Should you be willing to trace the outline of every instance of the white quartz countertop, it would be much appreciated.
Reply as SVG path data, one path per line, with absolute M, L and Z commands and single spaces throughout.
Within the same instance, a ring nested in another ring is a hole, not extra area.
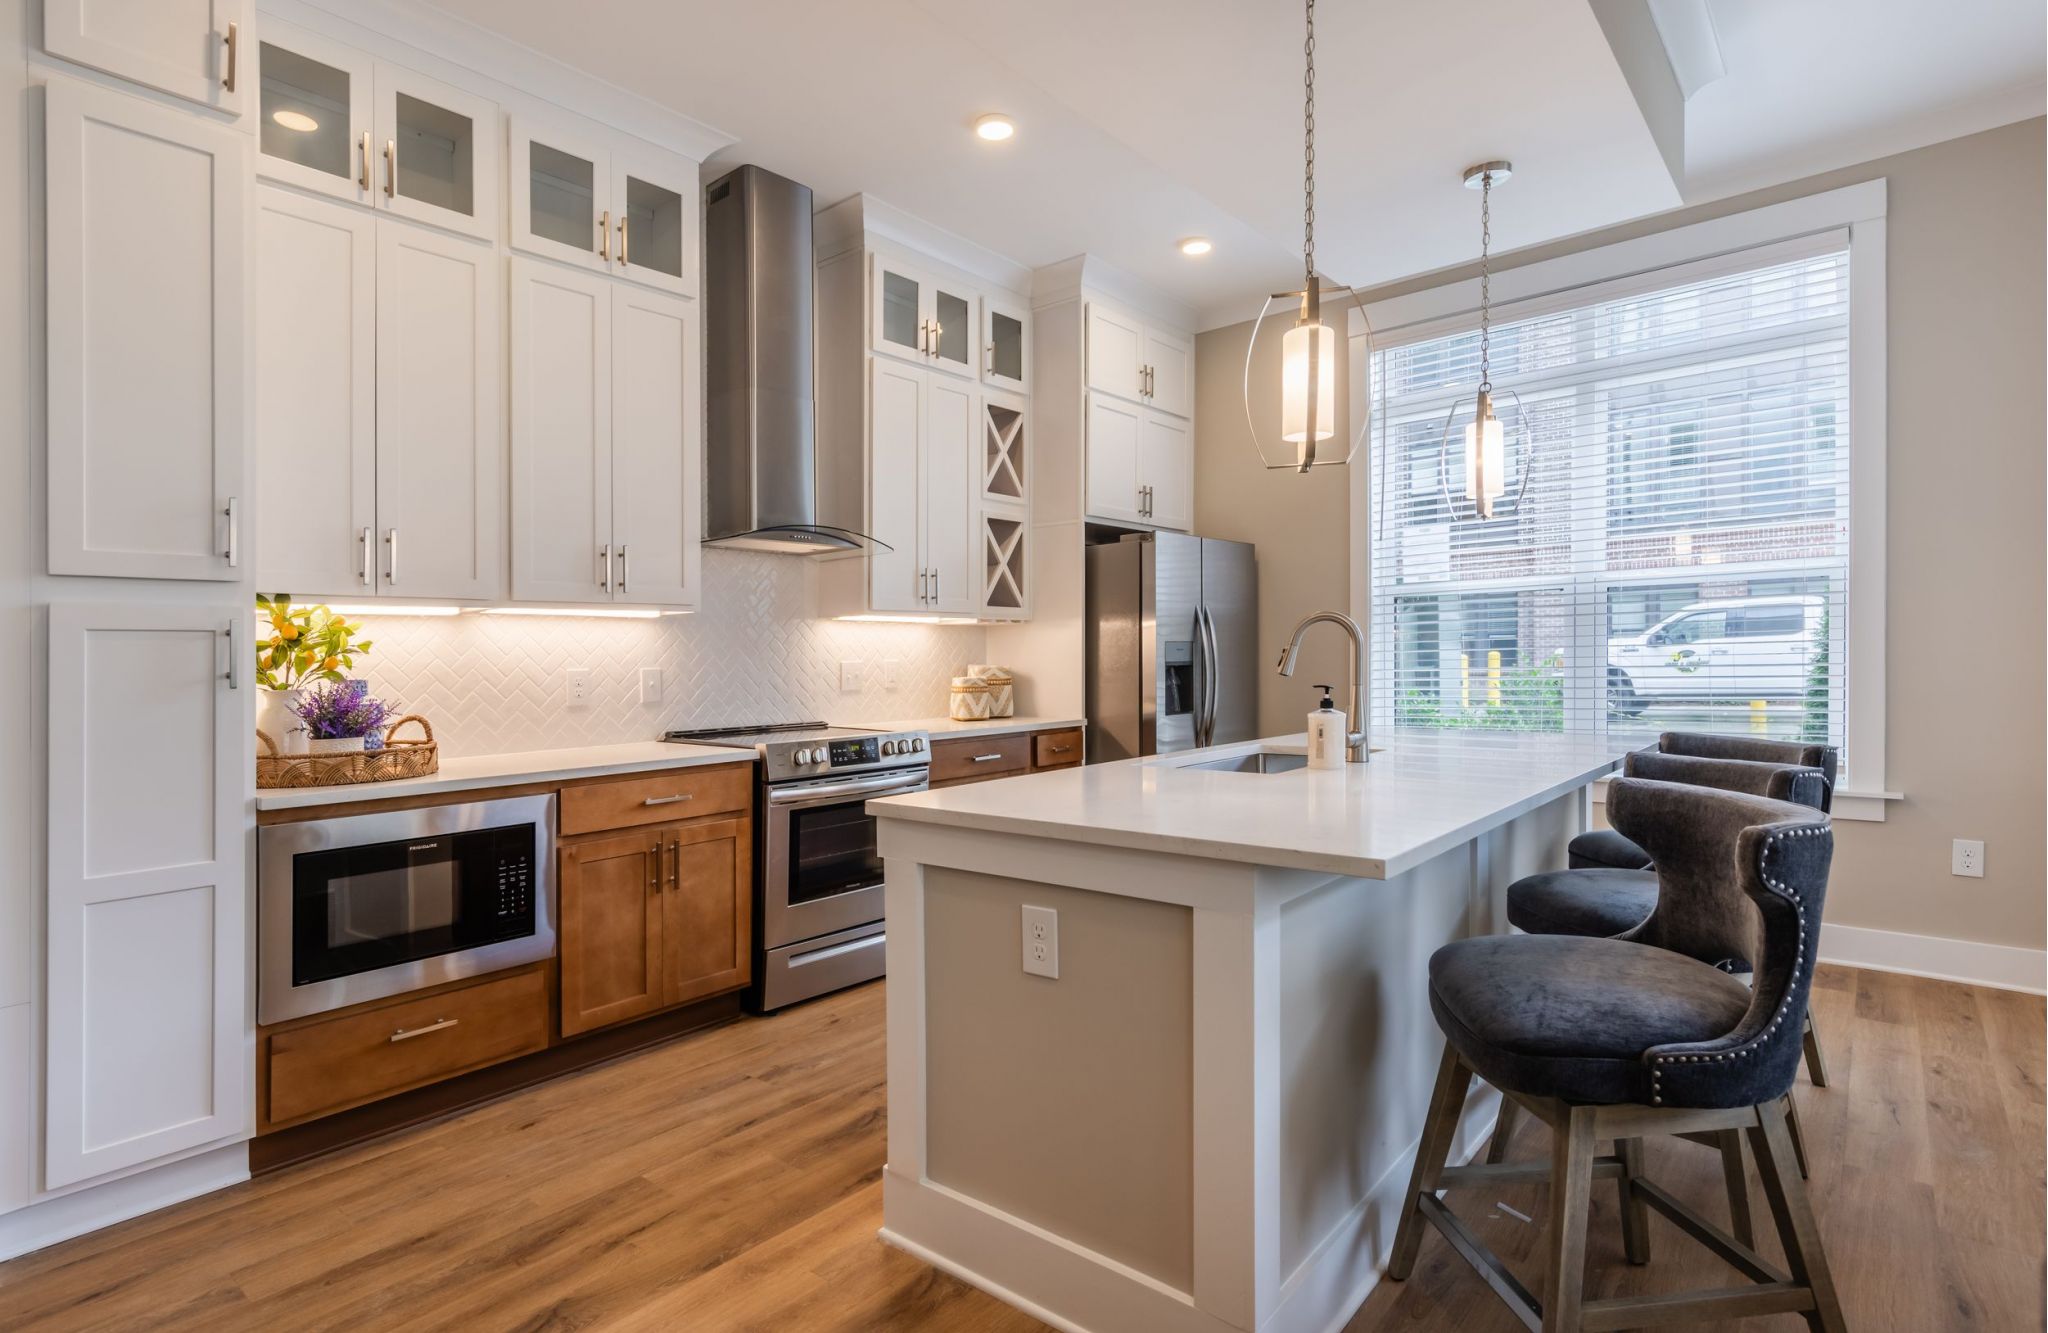
M 383 782 L 304 788 L 258 789 L 255 806 L 261 811 L 393 798 L 726 763 L 753 762 L 752 752 L 729 748 L 653 741 L 442 759 L 438 773 L 424 777 Z
M 1371 763 L 1329 771 L 1297 770 L 1270 774 L 1204 771 L 1187 766 L 1261 748 L 1302 753 L 1302 736 L 1278 738 L 875 799 L 867 807 L 881 818 L 1003 832 L 1368 878 L 1391 878 L 1448 849 L 1614 770 L 1629 747 L 1626 741 L 1595 736 L 1398 732 L 1376 743 Z
M 883 731 L 908 731 L 923 730 L 938 738 L 959 734 L 1000 735 L 1034 731 L 1081 727 L 1085 725 L 1085 719 L 1048 716 L 1014 716 L 1005 718 L 977 721 L 965 721 L 942 717 L 890 722 L 848 724 Z

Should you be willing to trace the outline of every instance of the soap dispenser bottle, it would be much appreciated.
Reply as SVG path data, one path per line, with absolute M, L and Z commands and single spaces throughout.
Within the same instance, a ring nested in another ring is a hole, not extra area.
M 1309 769 L 1339 769 L 1344 765 L 1347 739 L 1347 718 L 1335 706 L 1331 697 L 1331 686 L 1317 685 L 1323 695 L 1317 707 L 1307 714 L 1308 765 Z

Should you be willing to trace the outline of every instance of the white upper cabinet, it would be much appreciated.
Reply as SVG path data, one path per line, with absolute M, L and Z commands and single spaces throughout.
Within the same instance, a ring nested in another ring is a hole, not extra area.
M 259 172 L 268 177 L 487 241 L 497 240 L 501 149 L 498 107 L 489 100 L 326 37 L 266 17 L 255 54 L 260 91 Z
M 872 350 L 907 357 L 934 368 L 972 377 L 979 375 L 983 359 L 978 295 L 959 284 L 879 253 L 873 257 L 872 292 L 873 320 Z
M 259 93 L 258 172 L 266 177 L 359 203 L 374 203 L 381 170 L 380 149 L 373 144 L 375 59 L 359 49 L 266 17 L 254 53 Z
M 1139 475 L 1145 488 L 1144 521 L 1163 528 L 1186 530 L 1192 528 L 1192 445 L 1187 422 L 1160 412 L 1147 412 L 1141 419 L 1139 437 Z
M 701 604 L 702 460 L 697 309 L 688 300 L 620 287 L 612 295 L 613 532 L 620 554 L 616 601 L 668 607 L 694 607 Z
M 500 411 L 503 355 L 499 305 L 503 262 L 491 247 L 380 219 L 377 262 L 377 524 L 379 592 L 410 598 L 493 599 L 503 594 L 503 457 Z
M 212 580 L 239 579 L 248 478 L 245 467 L 245 293 L 248 136 L 222 124 L 67 79 L 50 80 L 46 116 L 49 569 L 57 574 Z
M 201 105 L 240 115 L 245 111 L 250 52 L 252 0 L 44 0 L 44 46 L 52 54 Z
M 511 117 L 509 129 L 513 247 L 529 253 L 604 271 L 681 295 L 696 294 L 700 203 L 694 164 L 626 137 L 561 119 L 522 114 Z
M 252 1115 L 245 1022 L 249 1006 L 245 789 L 252 763 L 249 697 L 252 656 L 248 607 L 228 606 L 55 605 L 51 608 L 48 662 L 48 882 L 46 994 L 45 1187 L 55 1189 L 188 1149 L 248 1135 Z
M 612 282 L 599 275 L 522 259 L 514 261 L 512 284 L 513 481 L 513 596 L 519 600 L 573 604 L 623 603 L 690 608 L 698 603 L 701 447 L 697 423 L 696 312 L 689 302 Z
M 921 547 L 923 507 L 920 481 L 924 407 L 929 376 L 923 371 L 884 357 L 872 361 L 870 445 L 869 534 L 876 543 L 868 557 L 871 609 L 880 612 L 912 612 L 928 610 L 929 578 Z
M 1192 415 L 1193 340 L 1184 333 L 1144 320 L 1130 312 L 1096 299 L 1088 303 L 1086 363 L 1088 387 L 1186 418 Z
M 1021 393 L 1028 392 L 1029 373 L 1030 323 L 1028 310 L 1024 302 L 984 295 L 982 299 L 983 323 L 983 353 L 982 378 L 985 383 Z
M 872 398 L 870 535 L 881 544 L 869 556 L 869 606 L 873 611 L 978 615 L 980 567 L 976 545 L 980 508 L 981 473 L 976 457 L 980 410 L 974 389 L 945 373 L 876 357 L 872 363 Z
M 1087 394 L 1086 430 L 1087 434 L 1086 465 L 1087 513 L 1091 518 L 1141 522 L 1145 516 L 1143 483 L 1140 479 L 1140 441 L 1144 410 L 1098 390 Z
M 267 593 L 368 595 L 375 591 L 376 365 L 376 218 L 369 212 L 262 185 L 257 190 L 256 338 L 255 350 L 258 499 L 257 587 Z
M 978 400 L 972 388 L 943 375 L 931 375 L 926 386 L 925 424 L 919 489 L 923 499 L 923 560 L 930 572 L 929 609 L 951 615 L 973 615 L 979 612 L 980 575 L 976 549 L 981 474 L 976 455 L 980 440 Z

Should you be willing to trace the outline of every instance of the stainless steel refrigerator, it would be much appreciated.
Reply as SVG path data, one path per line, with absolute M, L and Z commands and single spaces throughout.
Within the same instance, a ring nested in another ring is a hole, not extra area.
M 1249 544 L 1161 532 L 1135 535 L 1087 549 L 1086 673 L 1087 677 L 1088 756 L 1093 763 L 1253 739 L 1257 736 L 1257 585 L 1255 547 Z

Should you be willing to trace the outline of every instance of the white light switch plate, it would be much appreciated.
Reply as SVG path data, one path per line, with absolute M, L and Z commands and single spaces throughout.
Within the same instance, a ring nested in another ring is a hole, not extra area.
M 1955 839 L 1952 843 L 1952 875 L 1966 877 L 1983 877 L 1985 846 L 1982 840 Z
M 882 687 L 887 691 L 894 691 L 899 688 L 900 680 L 901 662 L 895 659 L 886 659 L 879 663 Z
M 1058 919 L 1056 910 L 1027 904 L 1022 906 L 1022 969 L 1026 974 L 1055 979 L 1059 977 Z
M 641 667 L 638 674 L 639 688 L 639 702 L 643 705 L 659 704 L 662 700 L 663 692 L 663 673 L 660 667 Z
M 839 680 L 841 692 L 857 693 L 863 689 L 863 664 L 856 660 L 841 660 L 839 664 Z
M 589 701 L 592 686 L 590 669 L 586 667 L 574 667 L 565 669 L 564 675 L 566 704 L 571 707 L 580 707 L 586 705 Z

